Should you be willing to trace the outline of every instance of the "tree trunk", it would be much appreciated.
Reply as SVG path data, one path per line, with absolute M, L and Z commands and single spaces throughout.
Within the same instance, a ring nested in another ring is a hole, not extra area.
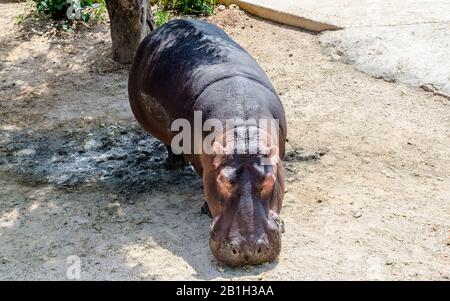
M 109 14 L 113 53 L 113 58 L 116 62 L 127 64 L 133 61 L 134 54 L 139 44 L 148 33 L 156 28 L 150 6 L 148 0 L 106 0 L 107 9 Z

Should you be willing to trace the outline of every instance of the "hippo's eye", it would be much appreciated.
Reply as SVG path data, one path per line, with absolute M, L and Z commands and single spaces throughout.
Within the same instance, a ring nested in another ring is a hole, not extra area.
M 269 165 L 262 164 L 258 163 L 254 163 L 252 166 L 252 168 L 254 171 L 258 176 L 263 178 L 272 173 L 273 173 L 273 166 Z
M 220 171 L 219 179 L 224 180 L 232 184 L 233 184 L 236 182 L 237 174 L 237 169 L 229 166 L 225 167 Z
M 231 199 L 234 194 L 236 190 L 236 184 L 235 186 L 237 175 L 237 171 L 235 168 L 229 167 L 224 167 L 219 173 L 217 177 L 217 190 L 220 195 L 225 199 Z

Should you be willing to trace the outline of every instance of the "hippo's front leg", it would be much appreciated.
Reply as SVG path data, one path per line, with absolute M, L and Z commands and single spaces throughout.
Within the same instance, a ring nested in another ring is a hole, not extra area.
M 183 156 L 184 155 L 178 155 L 174 153 L 173 153 L 172 149 L 170 145 L 166 145 L 166 147 L 168 154 L 166 161 L 167 166 L 171 169 L 176 169 L 185 166 L 187 163 Z
M 209 209 L 208 203 L 206 202 L 204 202 L 203 207 L 202 205 L 200 213 L 203 214 L 208 215 L 211 219 L 212 217 L 212 215 Z

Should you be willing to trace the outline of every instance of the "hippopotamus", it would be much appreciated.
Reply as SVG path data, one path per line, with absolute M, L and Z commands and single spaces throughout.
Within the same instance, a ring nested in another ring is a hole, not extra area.
M 157 28 L 144 39 L 136 51 L 129 77 L 129 98 L 132 111 L 139 124 L 148 132 L 167 146 L 170 160 L 176 162 L 181 158 L 189 162 L 202 178 L 206 204 L 212 218 L 209 242 L 211 252 L 218 261 L 231 266 L 253 265 L 275 260 L 280 253 L 283 224 L 280 215 L 285 189 L 284 173 L 281 160 L 284 154 L 287 131 L 284 109 L 276 91 L 264 71 L 250 54 L 218 27 L 206 21 L 187 19 L 176 19 Z M 209 119 L 224 125 L 208 143 L 203 143 L 213 128 L 197 134 L 191 129 L 191 145 L 201 152 L 174 152 L 173 140 L 178 133 L 172 125 L 176 120 L 185 120 L 192 124 L 200 113 L 203 126 Z M 276 120 L 277 127 L 264 128 L 260 126 L 258 120 Z M 238 120 L 230 127 L 225 126 L 228 120 Z M 209 151 L 200 151 L 210 147 Z

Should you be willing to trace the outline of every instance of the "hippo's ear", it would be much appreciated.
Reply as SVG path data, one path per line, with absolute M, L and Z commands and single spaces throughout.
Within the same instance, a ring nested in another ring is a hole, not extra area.
M 213 154 L 215 155 L 212 162 L 214 167 L 217 169 L 220 165 L 222 162 L 222 156 L 219 155 L 225 154 L 226 150 L 221 144 L 216 141 L 215 141 L 212 146 Z
M 213 153 L 216 154 L 225 154 L 226 150 L 219 142 L 215 141 L 212 146 L 213 150 Z
M 271 157 L 278 156 L 279 154 L 279 148 L 275 145 L 273 145 L 267 148 L 266 149 L 267 152 L 265 153 L 269 156 L 267 157 L 273 158 Z
M 263 149 L 263 154 L 264 154 L 268 157 L 265 159 L 269 161 L 267 162 L 263 162 L 263 164 L 268 165 L 274 165 L 278 162 L 279 156 L 279 148 L 275 145 L 271 145 L 273 146 L 265 147 Z

